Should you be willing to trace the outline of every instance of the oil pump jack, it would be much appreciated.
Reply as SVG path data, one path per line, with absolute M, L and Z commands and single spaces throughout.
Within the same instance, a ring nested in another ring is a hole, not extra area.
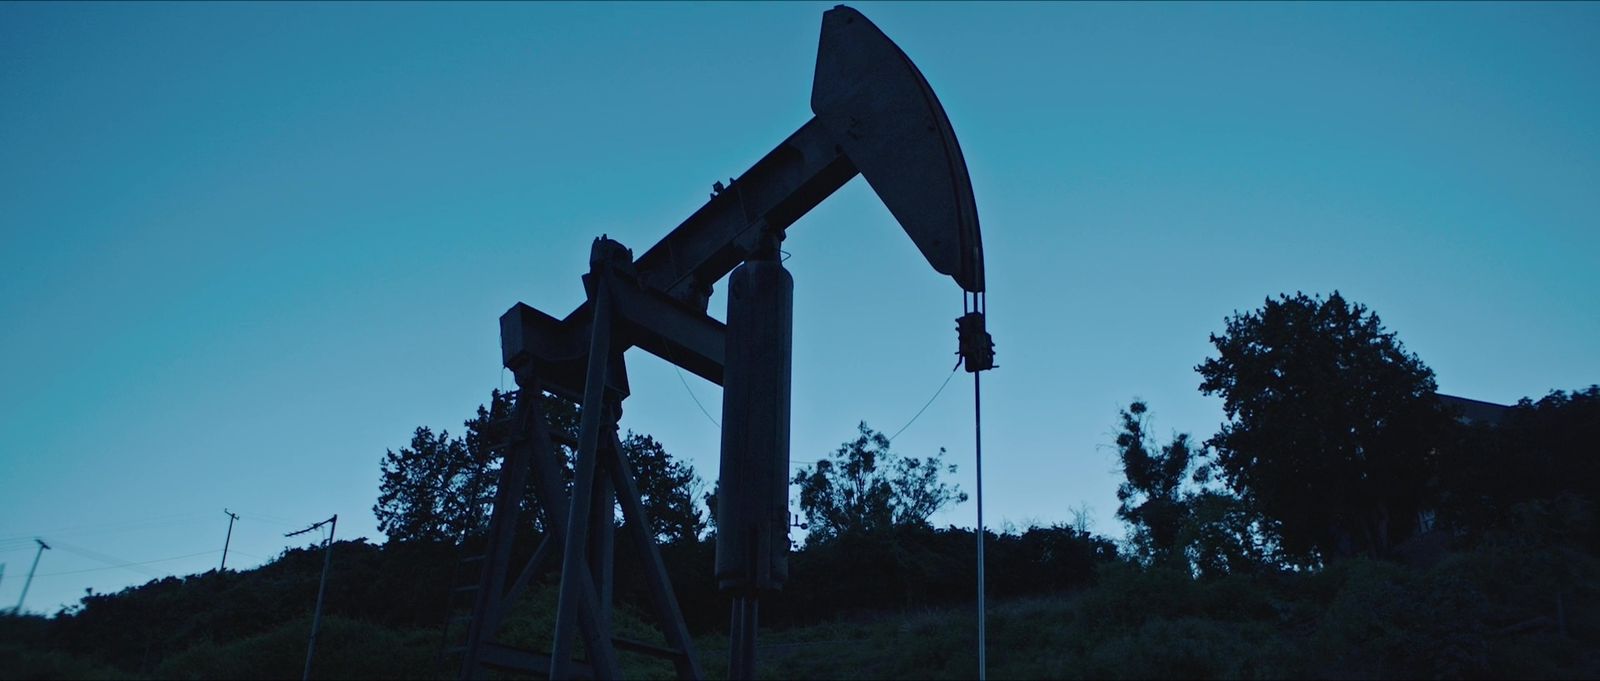
M 709 201 L 636 259 L 625 246 L 602 236 L 594 242 L 584 283 L 588 300 L 561 320 L 519 302 L 499 319 L 503 360 L 518 384 L 511 424 L 463 655 L 463 678 L 478 678 L 488 669 L 561 677 L 617 678 L 617 649 L 672 659 L 680 678 L 703 677 L 616 429 L 629 390 L 623 355 L 635 346 L 723 387 L 715 578 L 732 599 L 730 678 L 753 677 L 759 598 L 782 586 L 787 576 L 792 280 L 778 256 L 785 229 L 859 173 L 863 175 L 935 270 L 953 278 L 963 291 L 963 316 L 958 319 L 958 353 L 968 373 L 993 368 L 993 346 L 984 324 L 984 271 L 978 217 L 966 165 L 942 105 L 912 61 L 859 11 L 839 5 L 824 13 L 811 101 L 814 116 L 727 186 L 717 183 Z M 639 544 L 648 588 L 667 647 L 616 638 L 610 628 L 614 506 L 622 507 L 625 531 Z M 552 649 L 548 655 L 493 642 L 503 615 L 553 553 L 560 559 L 560 584 Z M 510 563 L 521 499 L 530 482 L 544 514 L 545 538 L 513 579 Z M 546 393 L 582 404 L 577 442 L 563 441 L 546 426 L 541 403 Z M 731 272 L 725 324 L 706 314 L 713 285 Z M 570 496 L 565 490 L 555 443 L 576 447 Z M 573 660 L 575 641 L 581 636 L 588 660 Z

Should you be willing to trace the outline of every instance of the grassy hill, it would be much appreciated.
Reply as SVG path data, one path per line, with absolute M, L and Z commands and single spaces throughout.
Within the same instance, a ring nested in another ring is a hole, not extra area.
M 1266 571 L 1206 580 L 1117 560 L 1100 563 L 1088 587 L 993 601 L 989 617 L 989 670 L 993 678 L 1531 678 L 1600 678 L 1600 563 L 1586 543 L 1588 516 L 1556 503 L 1528 508 L 1504 529 L 1470 545 L 1407 564 L 1357 559 L 1309 573 Z M 163 579 L 112 594 L 90 596 L 79 607 L 50 618 L 0 616 L 0 678 L 286 678 L 300 674 L 320 561 L 318 551 L 295 550 L 256 570 Z M 442 659 L 444 604 L 457 552 L 454 547 L 357 543 L 340 542 L 313 676 L 320 678 L 453 678 L 454 661 Z M 764 678 L 970 678 L 976 671 L 976 617 L 969 604 L 841 611 L 819 622 L 763 630 L 758 665 Z M 500 641 L 534 649 L 548 648 L 556 590 L 547 580 L 509 615 Z M 705 625 L 694 633 L 707 674 L 719 678 L 726 674 L 727 641 L 719 625 Z M 615 628 L 632 639 L 660 641 L 658 632 L 621 597 Z M 671 668 L 663 662 L 623 653 L 624 672 L 631 678 L 671 678 Z M 684 606 L 707 611 L 717 603 Z

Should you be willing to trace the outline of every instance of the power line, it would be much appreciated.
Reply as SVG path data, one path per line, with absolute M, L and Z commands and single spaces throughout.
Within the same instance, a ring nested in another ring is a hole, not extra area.
M 286 526 L 299 526 L 299 522 L 289 519 L 281 517 L 248 511 L 241 512 L 241 516 L 249 519 L 262 520 L 283 524 Z
M 123 532 L 136 529 L 177 525 L 199 517 L 204 514 L 190 512 L 135 520 L 121 520 L 114 522 L 82 525 L 4 537 L 0 537 L 0 546 L 15 544 L 30 546 L 34 536 L 77 536 L 115 532 Z
M 263 522 L 284 527 L 299 527 L 298 523 L 270 516 L 266 516 L 250 513 L 239 513 L 240 519 Z
M 108 523 L 95 523 L 56 528 L 43 531 L 39 534 L 46 534 L 57 535 L 89 529 L 116 528 L 136 524 L 173 520 L 200 516 L 196 511 L 137 519 L 130 519 L 124 518 Z M 20 534 L 0 537 L 0 542 L 5 542 L 23 540 L 31 542 L 35 535 L 31 534 Z
M 144 565 L 218 553 L 217 549 L 177 556 L 134 562 L 130 562 L 102 567 L 40 574 L 37 577 L 46 577 L 77 574 L 90 572 L 124 568 L 131 568 Z M 160 577 L 168 576 L 149 571 L 139 570 Z
M 135 567 L 147 561 L 132 561 L 57 541 L 56 548 L 107 564 L 113 567 L 126 567 L 154 578 L 166 576 L 156 571 Z

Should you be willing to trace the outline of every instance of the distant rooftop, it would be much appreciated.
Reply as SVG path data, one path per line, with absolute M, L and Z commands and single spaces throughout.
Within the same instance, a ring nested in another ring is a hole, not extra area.
M 1489 425 L 1498 425 L 1510 410 L 1510 406 L 1440 393 L 1436 393 L 1441 403 L 1458 411 L 1462 421 L 1470 423 L 1481 423 Z

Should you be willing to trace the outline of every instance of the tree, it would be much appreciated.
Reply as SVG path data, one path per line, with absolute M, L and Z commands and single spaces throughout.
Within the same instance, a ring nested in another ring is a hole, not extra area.
M 650 436 L 630 432 L 621 441 L 622 451 L 634 473 L 639 489 L 642 504 L 650 516 L 658 543 L 689 542 L 697 541 L 708 525 L 696 502 L 704 484 L 689 463 L 673 458 L 657 440 Z
M 503 455 L 497 449 L 506 441 L 513 402 L 511 394 L 493 389 L 488 406 L 479 405 L 473 418 L 464 422 L 465 436 L 452 439 L 446 430 L 435 435 L 429 427 L 418 427 L 409 447 L 387 452 L 381 464 L 380 495 L 373 509 L 379 528 L 392 540 L 423 540 L 458 542 L 486 531 Z M 545 400 L 548 424 L 553 428 L 575 431 L 574 408 L 562 400 Z M 538 525 L 536 502 L 530 490 L 524 497 L 522 510 L 527 521 Z M 560 447 L 564 462 L 568 455 Z
M 1591 507 L 1600 508 L 1600 439 L 1600 386 L 1592 385 L 1585 389 L 1569 391 L 1555 390 L 1537 401 L 1524 397 L 1496 423 L 1462 424 L 1453 445 L 1444 451 L 1441 464 L 1442 497 L 1439 508 L 1441 521 L 1459 530 L 1481 532 L 1510 521 L 1515 507 L 1529 502 L 1546 501 L 1570 494 Z
M 1262 528 L 1257 515 L 1235 495 L 1212 487 L 1214 463 L 1203 445 L 1196 449 L 1187 433 L 1176 434 L 1169 444 L 1158 447 L 1148 434 L 1148 404 L 1136 400 L 1120 413 L 1122 431 L 1115 442 L 1126 480 L 1118 487 L 1119 508 L 1116 515 L 1130 526 L 1130 541 L 1138 558 L 1146 564 L 1171 565 L 1200 576 L 1215 576 L 1253 569 L 1262 563 L 1266 552 L 1262 542 Z
M 378 522 L 378 528 L 392 539 L 403 539 L 456 542 L 483 530 L 484 518 L 478 507 L 483 501 L 474 490 L 487 462 L 473 460 L 460 438 L 451 438 L 446 430 L 435 434 L 427 426 L 415 429 L 410 446 L 387 452 L 381 466 L 382 474 L 379 497 L 373 509 Z
M 705 492 L 702 496 L 702 500 L 707 510 L 706 522 L 709 530 L 714 533 L 716 529 L 717 508 L 716 504 L 720 489 L 720 480 L 713 480 L 710 492 Z
M 492 390 L 490 404 L 477 406 L 474 417 L 464 423 L 466 434 L 463 439 L 470 460 L 478 463 L 478 475 L 462 487 L 462 493 L 479 500 L 476 511 L 481 514 L 483 530 L 487 530 L 488 518 L 492 510 L 504 454 L 503 448 L 514 437 L 512 416 L 515 405 L 514 393 Z M 580 409 L 575 403 L 546 393 L 539 402 L 547 430 L 574 440 L 579 432 Z M 542 532 L 544 520 L 533 485 L 529 484 L 523 491 L 519 513 L 520 520 Z M 571 463 L 575 452 L 566 445 L 552 443 L 551 451 L 557 456 L 563 491 L 569 491 L 573 476 Z
M 378 500 L 373 509 L 380 528 L 391 540 L 421 540 L 459 542 L 486 531 L 503 460 L 503 446 L 511 438 L 513 395 L 494 390 L 488 405 L 479 405 L 473 418 L 464 422 L 465 436 L 452 439 L 445 430 L 436 434 L 427 427 L 418 428 L 409 447 L 387 452 L 381 464 L 382 475 Z M 622 440 L 622 452 L 634 471 L 643 504 L 661 541 L 677 541 L 695 538 L 705 529 L 704 518 L 693 502 L 702 484 L 690 464 L 676 460 L 651 436 L 629 433 Z M 540 402 L 548 428 L 572 438 L 577 437 L 581 410 L 572 402 L 548 395 Z M 531 484 L 523 492 L 519 517 L 521 522 L 542 530 L 543 516 Z M 562 444 L 552 448 L 560 460 L 563 489 L 571 488 L 573 451 Z
M 1275 535 L 1269 524 L 1242 499 L 1224 490 L 1202 488 L 1185 497 L 1186 517 L 1177 537 L 1177 545 L 1181 547 L 1192 574 L 1202 577 L 1211 577 L 1249 572 L 1275 563 L 1276 555 L 1272 539 Z
M 847 534 L 865 533 L 900 525 L 928 526 L 928 518 L 948 504 L 966 502 L 967 496 L 958 486 L 940 482 L 941 473 L 955 474 L 957 466 L 943 464 L 944 449 L 926 459 L 900 456 L 891 451 L 889 439 L 861 422 L 857 439 L 842 444 L 831 456 L 796 472 L 790 483 L 800 486 L 800 506 L 808 522 L 807 542 L 821 541 Z
M 1185 521 L 1188 511 L 1181 489 L 1193 459 L 1188 434 L 1177 434 L 1170 444 L 1155 450 L 1146 432 L 1148 407 L 1143 401 L 1134 401 L 1120 415 L 1123 430 L 1117 436 L 1115 442 L 1125 477 L 1117 492 L 1120 504 L 1116 515 L 1132 528 L 1131 539 L 1140 557 L 1148 562 L 1163 563 L 1184 556 L 1177 549 L 1178 534 Z
M 1225 333 L 1209 336 L 1218 353 L 1199 366 L 1202 393 L 1221 395 L 1228 420 L 1207 443 L 1216 453 L 1220 472 L 1229 486 L 1273 525 L 1286 558 L 1305 564 L 1360 554 L 1381 555 L 1415 530 L 1417 513 L 1424 504 L 1436 446 L 1448 423 L 1436 399 L 1433 372 L 1383 327 L 1377 314 L 1334 293 L 1326 299 L 1299 294 L 1266 300 L 1261 309 L 1229 317 Z

